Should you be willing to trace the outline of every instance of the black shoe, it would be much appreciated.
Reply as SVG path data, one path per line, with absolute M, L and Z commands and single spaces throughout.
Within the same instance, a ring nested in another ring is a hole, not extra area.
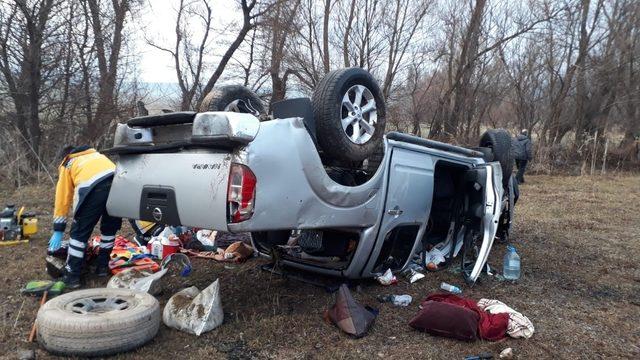
M 97 277 L 106 277 L 108 276 L 110 272 L 108 268 L 108 267 L 97 266 L 95 273 Z
M 80 281 L 80 277 L 77 275 L 68 274 L 68 273 L 63 276 L 62 280 L 65 284 L 65 288 L 68 289 L 72 290 L 80 288 L 81 284 Z

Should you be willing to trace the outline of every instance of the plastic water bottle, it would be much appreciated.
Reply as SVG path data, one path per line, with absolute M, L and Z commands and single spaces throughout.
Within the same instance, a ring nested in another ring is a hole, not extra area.
M 509 245 L 507 248 L 507 252 L 504 257 L 503 266 L 503 275 L 506 280 L 518 280 L 520 277 L 520 272 L 521 263 L 520 258 L 516 251 L 515 247 Z
M 442 282 L 440 287 L 441 289 L 454 294 L 461 294 L 462 292 L 462 291 L 459 287 L 449 284 L 445 282 Z

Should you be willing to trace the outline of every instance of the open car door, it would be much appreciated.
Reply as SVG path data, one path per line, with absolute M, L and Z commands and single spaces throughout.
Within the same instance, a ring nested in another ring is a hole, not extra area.
M 503 186 L 501 165 L 497 162 L 492 162 L 469 171 L 471 175 L 469 179 L 472 183 L 472 187 L 477 191 L 479 198 L 475 205 L 470 207 L 468 211 L 470 215 L 465 222 L 462 264 L 462 271 L 466 282 L 471 284 L 475 283 L 485 266 L 498 229 L 502 211 L 502 205 L 505 192 Z M 480 221 L 470 221 L 474 218 Z

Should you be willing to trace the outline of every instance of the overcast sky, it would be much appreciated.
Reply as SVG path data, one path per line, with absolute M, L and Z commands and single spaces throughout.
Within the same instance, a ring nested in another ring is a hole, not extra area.
M 177 83 L 171 56 L 167 53 L 154 48 L 147 44 L 145 37 L 149 38 L 160 44 L 172 47 L 175 41 L 175 22 L 179 0 L 147 0 L 144 8 L 140 11 L 139 18 L 129 24 L 135 30 L 136 38 L 135 42 L 136 50 L 140 55 L 139 60 L 140 80 L 144 82 L 160 82 Z M 223 27 L 230 22 L 241 20 L 240 13 L 233 0 L 217 0 L 212 2 L 213 14 L 215 23 L 214 27 Z

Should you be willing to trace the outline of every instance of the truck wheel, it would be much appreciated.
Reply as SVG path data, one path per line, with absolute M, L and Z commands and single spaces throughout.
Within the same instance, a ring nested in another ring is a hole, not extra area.
M 506 188 L 513 170 L 514 158 L 512 152 L 512 139 L 510 133 L 503 129 L 489 129 L 481 137 L 479 146 L 482 147 L 491 148 L 494 161 L 498 161 L 501 165 L 503 176 L 503 184 Z
M 318 142 L 325 154 L 334 159 L 346 161 L 361 161 L 373 154 L 380 145 L 385 129 L 385 120 L 386 112 L 384 100 L 378 84 L 370 73 L 360 68 L 347 68 L 330 72 L 323 78 L 315 89 L 312 98 L 314 117 L 316 124 Z
M 486 147 L 474 147 L 470 149 L 480 152 L 484 155 L 482 157 L 485 162 L 489 162 L 494 161 L 493 149 Z
M 200 108 L 200 112 L 211 111 L 227 111 L 253 114 L 257 117 L 265 113 L 265 109 L 261 100 L 252 90 L 240 85 L 229 85 L 213 89 L 204 99 Z
M 158 300 L 146 293 L 123 289 L 96 288 L 76 291 L 61 295 L 46 302 L 38 312 L 36 321 L 38 341 L 47 351 L 60 355 L 86 357 L 91 356 L 105 356 L 134 349 L 154 338 L 159 328 L 161 316 Z

